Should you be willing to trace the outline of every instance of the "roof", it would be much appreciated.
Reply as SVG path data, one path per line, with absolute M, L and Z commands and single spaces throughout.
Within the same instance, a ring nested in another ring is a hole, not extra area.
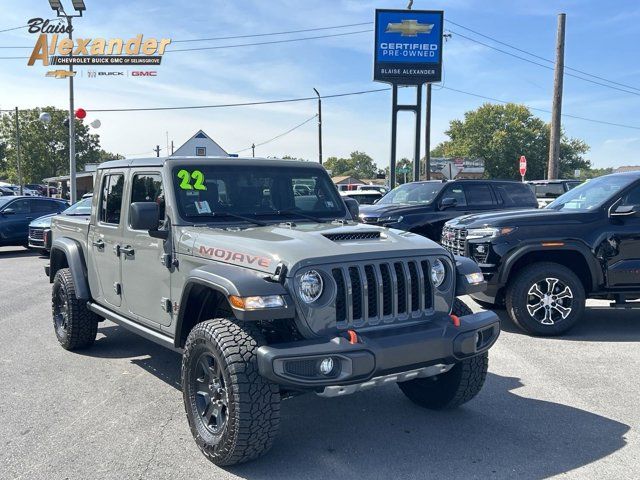
M 130 159 L 116 160 L 105 162 L 99 165 L 98 169 L 126 168 L 143 167 L 162 167 L 166 162 L 170 166 L 177 164 L 203 165 L 210 164 L 240 166 L 260 166 L 306 168 L 323 168 L 319 163 L 311 162 L 254 157 L 231 157 L 227 156 L 215 157 L 202 157 L 190 156 L 188 157 L 156 157 L 136 159 Z
M 349 179 L 354 180 L 359 184 L 363 184 L 363 182 L 356 177 L 349 175 L 345 175 L 347 176 L 336 176 L 332 177 L 332 181 L 337 184 L 344 181 Z
M 181 146 L 171 155 L 174 157 L 188 157 L 196 155 L 199 151 L 203 152 L 200 156 L 208 157 L 211 156 L 215 157 L 220 156 L 227 156 L 228 154 L 224 149 L 207 135 L 203 130 L 200 130 L 195 134 Z
M 46 183 L 60 181 L 69 180 L 69 175 L 64 175 L 62 176 L 44 178 L 42 181 Z M 95 172 L 77 172 L 76 174 L 76 178 L 80 178 L 89 177 L 93 176 Z
M 59 198 L 46 197 L 42 196 L 37 196 L 21 195 L 23 196 L 17 195 L 13 195 L 15 196 L 6 196 L 0 197 L 0 198 L 12 200 L 17 199 L 35 199 L 39 201 L 46 200 L 51 200 L 62 203 L 67 203 L 67 201 L 63 199 Z
M 525 182 L 525 183 L 536 184 L 548 184 L 552 183 L 573 182 L 581 182 L 581 180 L 577 179 L 553 179 L 551 180 L 530 180 Z

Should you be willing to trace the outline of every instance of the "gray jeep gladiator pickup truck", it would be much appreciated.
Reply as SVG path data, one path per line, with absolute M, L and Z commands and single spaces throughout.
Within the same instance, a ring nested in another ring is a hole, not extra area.
M 493 312 L 472 313 L 456 296 L 480 291 L 484 286 L 483 276 L 473 260 L 454 256 L 432 241 L 413 233 L 357 223 L 357 204 L 344 202 L 322 166 L 310 163 L 267 159 L 217 158 L 154 158 L 105 162 L 97 169 L 91 215 L 87 218 L 58 216 L 53 218 L 50 263 L 45 270 L 52 284 L 52 318 L 58 342 L 68 351 L 90 346 L 96 338 L 98 323 L 105 318 L 182 354 L 182 390 L 187 418 L 196 443 L 208 459 L 221 466 L 254 459 L 269 449 L 278 429 L 281 398 L 307 392 L 332 398 L 394 381 L 411 401 L 435 409 L 453 408 L 472 399 L 480 390 L 487 374 L 488 350 L 499 336 L 499 320 Z

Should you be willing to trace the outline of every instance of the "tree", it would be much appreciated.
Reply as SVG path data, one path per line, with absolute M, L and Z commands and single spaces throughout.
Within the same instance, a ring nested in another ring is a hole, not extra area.
M 445 133 L 450 139 L 438 145 L 431 154 L 435 156 L 453 156 L 483 158 L 485 162 L 485 176 L 492 178 L 503 178 L 520 179 L 518 168 L 518 160 L 521 155 L 525 155 L 527 159 L 527 179 L 544 179 L 548 160 L 550 127 L 544 121 L 534 116 L 526 106 L 514 104 L 497 105 L 486 103 L 476 110 L 465 113 L 464 120 L 453 120 Z M 590 169 L 590 162 L 582 156 L 590 149 L 582 140 L 567 137 L 563 134 L 561 139 L 560 158 L 560 175 L 564 177 L 572 177 L 575 169 Z
M 324 164 L 325 168 L 331 171 L 331 176 L 339 176 L 344 175 L 353 176 L 360 179 L 366 179 L 375 178 L 378 169 L 372 158 L 363 152 L 355 151 L 351 153 L 349 158 L 329 157 Z
M 39 183 L 44 178 L 69 174 L 68 137 L 68 127 L 64 125 L 69 112 L 52 107 L 20 110 L 18 118 L 20 125 L 20 149 L 21 167 L 23 183 Z M 0 119 L 0 144 L 5 145 L 0 150 L 0 177 L 6 177 L 15 182 L 18 180 L 16 146 L 15 113 L 3 115 Z M 106 159 L 123 158 L 119 155 L 106 152 L 100 148 L 99 135 L 90 133 L 89 128 L 82 120 L 75 119 L 76 135 L 76 159 L 77 169 L 81 170 L 86 163 L 100 162 Z M 42 111 L 51 114 L 51 120 L 47 125 L 38 120 Z
M 413 181 L 413 161 L 406 158 L 402 158 L 396 162 L 396 184 L 399 185 Z M 386 167 L 384 174 L 385 173 L 386 178 L 389 178 L 390 167 Z

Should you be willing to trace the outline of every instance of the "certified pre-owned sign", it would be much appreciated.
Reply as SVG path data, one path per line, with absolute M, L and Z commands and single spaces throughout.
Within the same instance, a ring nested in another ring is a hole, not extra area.
M 424 83 L 437 82 L 441 81 L 442 63 L 443 11 L 396 10 L 376 9 L 375 27 L 374 80 L 387 83 L 406 85 L 419 85 Z

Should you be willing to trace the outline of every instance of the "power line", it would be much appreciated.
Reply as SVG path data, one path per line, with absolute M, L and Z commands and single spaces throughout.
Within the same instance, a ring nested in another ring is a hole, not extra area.
M 279 40 L 247 43 L 228 45 L 222 45 L 206 47 L 198 47 L 179 49 L 167 49 L 166 52 L 179 52 L 196 51 L 209 50 L 224 49 L 242 47 L 264 45 L 287 43 L 293 42 L 310 40 L 345 36 L 363 33 L 372 32 L 372 29 L 368 29 L 364 30 L 360 30 L 356 31 L 322 35 Z
M 205 41 L 213 41 L 233 39 L 248 38 L 271 36 L 310 32 L 353 27 L 373 24 L 373 22 L 360 22 L 362 23 L 357 23 L 323 27 L 295 30 L 276 32 L 242 35 L 225 36 L 221 37 L 200 38 L 179 40 L 172 40 L 172 43 L 181 43 Z
M 526 50 L 517 47 L 508 43 L 499 40 L 495 38 L 459 24 L 448 19 L 446 19 L 447 22 L 482 37 L 525 54 L 552 64 L 556 63 L 552 60 L 541 56 Z M 577 69 L 565 65 L 565 70 L 569 70 L 587 76 L 608 82 L 616 85 L 635 90 L 640 90 L 640 88 L 624 84 Z
M 178 49 L 167 49 L 165 53 L 212 50 L 264 45 L 279 44 L 311 40 L 335 37 L 339 37 L 358 34 L 372 32 L 372 29 L 371 29 L 322 35 L 303 37 L 288 39 L 258 42 L 225 45 L 221 45 L 205 47 L 198 47 Z M 0 60 L 28 59 L 28 56 L 2 56 Z M 25 48 L 23 47 L 5 47 L 8 48 Z
M 0 33 L 4 33 L 5 32 L 17 30 L 28 27 L 28 25 L 23 25 L 21 26 L 9 28 L 4 29 L 0 30 Z
M 144 111 L 180 110 L 218 108 L 222 108 L 248 106 L 299 102 L 313 100 L 317 101 L 317 96 L 311 97 L 302 97 L 286 99 L 246 102 L 225 104 L 203 105 L 183 106 L 161 107 L 120 108 L 106 109 L 87 109 L 86 112 L 121 112 Z M 324 99 L 331 98 L 336 98 L 355 95 L 359 95 L 378 92 L 390 90 L 388 86 L 383 88 L 373 89 L 329 95 L 320 96 Z
M 450 32 L 460 37 L 484 46 L 499 52 L 521 60 L 541 67 L 546 69 L 553 70 L 553 66 L 546 65 L 515 54 L 480 41 L 449 29 Z M 564 75 L 582 80 L 594 84 L 634 95 L 640 96 L 640 92 L 635 92 L 586 78 L 573 74 L 565 72 Z
M 273 137 L 268 140 L 261 142 L 257 144 L 253 144 L 250 146 L 241 150 L 231 150 L 235 153 L 241 153 L 252 149 L 256 147 L 262 146 L 283 137 L 284 136 L 303 126 L 318 116 L 319 115 L 315 114 L 313 116 L 307 119 L 301 123 L 280 134 Z

